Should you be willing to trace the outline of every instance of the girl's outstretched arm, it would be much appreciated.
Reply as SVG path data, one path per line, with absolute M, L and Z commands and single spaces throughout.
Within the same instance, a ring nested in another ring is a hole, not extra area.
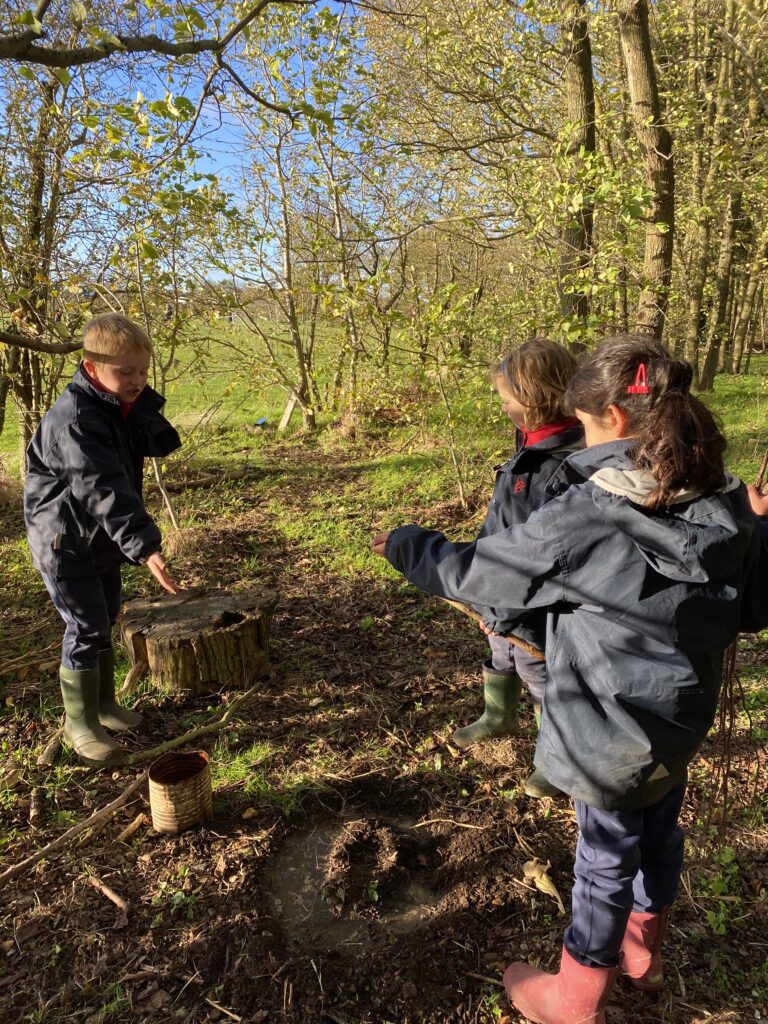
M 565 560 L 550 517 L 542 510 L 525 523 L 471 543 L 451 543 L 441 533 L 415 526 L 401 527 L 388 534 L 377 534 L 373 541 L 374 550 L 381 554 L 413 584 L 426 592 L 486 609 L 485 623 L 493 631 L 505 626 L 512 612 L 547 606 L 564 599 L 563 582 Z M 503 608 L 504 622 L 489 619 L 488 611 Z

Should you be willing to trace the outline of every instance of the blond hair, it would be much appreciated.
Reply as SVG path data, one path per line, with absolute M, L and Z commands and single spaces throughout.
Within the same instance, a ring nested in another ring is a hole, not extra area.
M 122 314 L 109 313 L 94 317 L 85 325 L 83 336 L 83 355 L 94 362 L 111 362 L 116 356 L 123 356 L 140 351 L 152 353 L 152 344 L 145 330 Z
M 511 352 L 496 368 L 493 374 L 494 378 L 502 378 L 514 396 L 525 408 L 528 429 L 535 429 L 567 418 L 568 410 L 564 403 L 565 390 L 577 367 L 577 360 L 565 347 L 545 337 L 534 337 Z

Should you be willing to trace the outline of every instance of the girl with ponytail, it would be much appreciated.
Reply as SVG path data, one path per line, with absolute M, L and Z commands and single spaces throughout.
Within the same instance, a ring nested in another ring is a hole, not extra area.
M 575 372 L 565 398 L 585 428 L 586 448 L 568 457 L 548 486 L 554 496 L 523 524 L 471 543 L 450 543 L 442 534 L 411 525 L 374 537 L 373 548 L 424 591 L 484 608 L 486 631 L 505 632 L 514 616 L 538 608 L 547 610 L 547 680 L 535 763 L 549 781 L 573 799 L 579 827 L 571 921 L 564 935 L 560 972 L 552 976 L 523 963 L 512 963 L 503 977 L 509 999 L 525 1017 L 540 1024 L 604 1024 L 607 995 L 621 971 L 638 990 L 657 991 L 663 987 L 660 947 L 682 869 L 683 835 L 677 821 L 685 792 L 688 766 L 715 718 L 725 651 L 741 628 L 758 629 L 768 625 L 765 608 L 749 607 L 761 544 L 744 485 L 723 470 L 725 440 L 714 417 L 690 391 L 691 369 L 652 338 L 626 334 L 605 339 Z

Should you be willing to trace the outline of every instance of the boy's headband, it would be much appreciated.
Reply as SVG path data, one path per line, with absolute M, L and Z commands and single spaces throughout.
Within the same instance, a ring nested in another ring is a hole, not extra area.
M 627 386 L 626 390 L 627 394 L 649 394 L 651 390 L 647 383 L 646 372 L 646 367 L 645 363 L 640 363 L 637 370 L 634 384 Z
M 119 354 L 110 355 L 103 353 L 97 353 L 84 348 L 82 350 L 83 358 L 87 359 L 95 363 L 110 364 L 118 365 L 125 362 L 126 358 L 138 349 L 127 349 Z

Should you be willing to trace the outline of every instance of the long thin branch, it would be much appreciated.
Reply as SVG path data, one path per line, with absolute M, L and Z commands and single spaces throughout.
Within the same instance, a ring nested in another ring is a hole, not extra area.
M 41 45 L 34 41 L 42 37 L 43 32 L 32 30 L 10 34 L 0 34 L 0 59 L 41 65 L 49 67 L 71 67 L 84 65 L 106 59 L 116 53 L 153 53 L 176 57 L 207 52 L 220 53 L 258 17 L 266 7 L 271 5 L 312 6 L 316 0 L 259 0 L 223 37 L 194 39 L 172 42 L 154 34 L 130 36 L 111 35 L 92 45 L 69 48 Z
M 229 724 L 236 710 L 249 698 L 261 688 L 262 682 L 255 684 L 236 698 L 229 704 L 225 713 L 218 721 L 194 729 L 181 736 L 175 738 L 148 750 L 140 751 L 126 758 L 124 763 L 130 766 L 158 756 L 206 735 L 219 732 Z
M 69 844 L 71 840 L 97 823 L 108 820 L 147 780 L 149 772 L 145 771 L 114 801 L 102 808 L 87 819 L 72 827 L 56 839 L 26 859 L 0 873 L 0 884 L 8 881 L 24 873 L 41 860 Z

